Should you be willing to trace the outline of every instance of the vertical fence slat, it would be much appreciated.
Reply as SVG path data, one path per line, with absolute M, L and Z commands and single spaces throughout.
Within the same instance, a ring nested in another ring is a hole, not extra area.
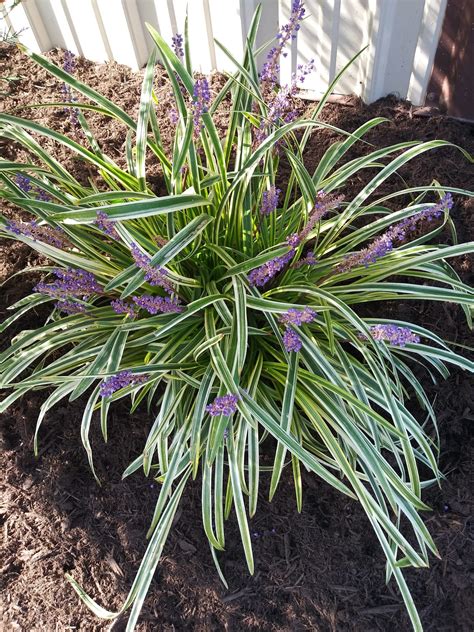
M 291 80 L 291 75 L 293 70 L 296 66 L 295 46 L 291 45 L 291 53 L 289 49 L 286 57 L 281 57 L 280 64 L 280 81 L 281 85 L 288 84 Z M 279 5 L 279 11 L 278 15 L 279 19 L 279 25 L 286 24 L 289 20 L 291 10 L 292 0 L 280 0 Z
M 334 44 L 337 48 L 335 76 L 347 62 L 369 42 L 369 11 L 368 0 L 357 0 L 357 2 L 341 2 L 338 29 L 338 39 Z M 362 94 L 361 76 L 362 66 L 367 63 L 366 52 L 349 67 L 340 81 L 336 92 L 344 94 L 354 93 L 358 95 Z
M 145 39 L 146 38 L 144 22 L 141 21 L 136 0 L 129 2 L 126 0 L 122 0 L 123 5 L 127 22 L 132 34 L 132 40 L 138 66 L 141 67 L 146 63 L 149 55 L 148 48 Z
M 209 12 L 212 23 L 212 30 L 214 38 L 218 40 L 229 49 L 230 53 L 235 57 L 238 62 L 242 61 L 244 48 L 244 35 L 241 27 L 242 23 L 242 17 L 240 13 L 240 0 L 227 0 L 225 3 L 220 0 L 208 0 L 209 4 Z M 216 44 L 215 49 L 215 67 L 222 71 L 234 72 L 236 67 L 223 51 Z
M 210 9 L 209 0 L 203 0 L 203 10 L 204 18 L 206 26 L 206 30 L 208 42 L 210 61 L 211 70 L 217 70 L 216 53 L 216 45 L 214 40 L 215 34 L 214 36 L 213 23 L 211 17 L 211 13 Z M 230 10 L 234 0 L 229 0 L 228 6 Z
M 369 66 L 367 70 L 366 87 L 362 95 L 364 99 L 369 102 L 375 101 L 389 93 L 393 93 L 403 98 L 407 95 L 414 58 L 417 39 L 422 20 L 424 0 L 413 0 L 409 4 L 402 2 L 398 2 L 382 4 L 375 0 L 371 0 L 371 7 L 373 15 L 372 35 L 370 44 L 369 59 Z
M 215 69 L 213 57 L 214 53 L 214 44 L 212 34 L 209 28 L 210 25 L 206 19 L 204 0 L 195 0 L 188 4 L 190 48 L 195 70 L 206 74 Z M 176 4 L 180 6 L 186 3 L 180 1 Z
M 159 31 L 162 36 L 171 45 L 172 37 L 177 31 L 182 33 L 184 29 L 184 16 L 177 25 L 175 7 L 164 0 L 161 0 L 160 5 L 160 9 L 157 13 L 157 16 Z M 155 4 L 157 4 L 156 0 L 155 0 Z
M 157 11 L 157 6 L 154 0 L 138 0 L 137 5 L 138 18 L 143 27 L 145 35 L 143 42 L 147 49 L 147 53 L 150 54 L 154 46 L 153 40 L 151 38 L 146 27 L 146 23 L 151 24 L 160 34 L 162 33 L 161 24 L 161 15 L 159 21 Z
M 315 71 L 305 79 L 304 89 L 313 92 L 318 95 L 322 94 L 331 80 L 332 68 L 335 64 L 335 56 L 336 48 L 333 44 L 333 32 L 335 27 L 334 8 L 335 4 L 333 0 L 310 0 L 306 3 L 307 9 L 307 17 L 303 22 L 299 31 L 297 47 L 298 51 L 298 63 L 308 63 L 311 59 L 315 59 Z
M 20 40 L 27 46 L 34 51 L 39 53 L 47 50 L 52 46 L 47 31 L 39 13 L 34 0 L 26 0 L 14 8 L 9 14 L 7 18 L 3 20 L 7 26 L 15 33 L 21 33 Z
M 47 29 L 52 48 L 57 47 L 72 51 L 76 55 L 83 55 L 72 21 L 68 17 L 67 8 L 64 7 L 62 0 L 36 0 L 38 10 Z
M 78 3 L 77 0 L 65 0 L 66 15 L 70 21 L 70 25 L 75 31 L 83 55 L 89 59 L 98 62 L 104 62 L 109 59 L 108 46 L 104 41 L 100 25 L 97 19 L 93 1 L 91 0 L 82 0 Z
M 393 92 L 398 96 L 405 97 L 408 91 L 418 37 L 423 18 L 423 11 L 426 0 L 413 0 L 409 4 L 402 2 L 398 3 L 395 19 L 392 23 L 392 37 L 389 42 L 389 59 L 398 61 L 387 65 L 384 89 L 374 98 L 379 98 L 388 92 Z
M 103 26 L 110 49 L 109 56 L 119 63 L 127 65 L 136 70 L 140 68 L 145 62 L 147 56 L 145 47 L 141 45 L 144 38 L 144 34 L 136 31 L 136 23 L 135 28 L 130 18 L 136 10 L 136 4 L 134 0 L 130 0 L 125 4 L 123 0 L 97 0 L 97 7 Z
M 447 4 L 447 0 L 426 0 L 415 52 L 414 57 L 414 61 L 411 70 L 410 81 L 407 93 L 407 98 L 415 105 L 422 105 L 424 102 L 432 70 L 438 42 L 440 37 Z

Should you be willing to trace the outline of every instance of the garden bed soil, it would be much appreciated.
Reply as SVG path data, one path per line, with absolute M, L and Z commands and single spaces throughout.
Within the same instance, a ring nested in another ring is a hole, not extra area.
M 49 413 L 41 433 L 39 458 L 33 458 L 32 436 L 43 393 L 33 393 L 2 414 L 1 519 L 4 534 L 0 564 L 3 599 L 0 620 L 4 630 L 32 632 L 124 630 L 124 619 L 113 624 L 99 621 L 81 603 L 63 576 L 67 571 L 103 605 L 119 609 L 132 582 L 146 546 L 145 537 L 159 489 L 139 473 L 122 481 L 121 472 L 141 450 L 151 422 L 145 410 L 132 415 L 119 403 L 111 413 L 109 443 L 105 446 L 96 428 L 92 437 L 97 472 L 103 484 L 99 487 L 93 479 L 79 437 L 81 402 L 58 406 Z M 231 517 L 226 530 L 226 551 L 221 557 L 229 591 L 219 582 L 201 525 L 199 480 L 192 484 L 184 498 L 142 612 L 137 631 L 239 631 L 278 632 L 311 630 L 333 632 L 406 631 L 411 629 L 402 601 L 393 583 L 384 585 L 384 556 L 361 508 L 313 476 L 305 476 L 303 513 L 297 514 L 291 482 L 287 475 L 271 505 L 265 500 L 269 482 L 264 480 L 258 512 L 252 523 L 256 564 L 255 576 L 248 576 L 235 520 Z M 470 426 L 474 418 L 474 399 L 471 376 L 454 369 L 448 379 L 436 386 L 425 376 L 426 389 L 435 401 L 441 439 L 441 465 L 447 480 L 425 491 L 425 500 L 433 509 L 423 515 L 442 557 L 431 559 L 431 568 L 409 571 L 407 577 L 427 632 L 467 632 L 473 629 L 474 605 L 471 592 L 474 575 L 473 520 L 474 445 Z M 474 126 L 443 117 L 418 117 L 410 104 L 389 96 L 367 107 L 354 96 L 343 105 L 327 104 L 321 119 L 351 132 L 374 115 L 389 119 L 365 138 L 374 145 L 383 146 L 409 140 L 446 139 L 474 153 Z M 73 136 L 78 134 L 61 108 L 29 109 L 31 103 L 62 100 L 61 84 L 11 46 L 0 48 L 0 77 L 17 77 L 3 85 L 2 111 L 32 119 Z M 473 168 L 458 150 L 449 147 L 425 154 L 383 185 L 384 194 L 407 185 L 418 186 L 436 179 L 447 185 L 472 189 Z M 408 303 L 371 305 L 372 312 L 419 322 L 456 344 L 474 345 L 461 310 L 452 304 Z M 75 74 L 136 117 L 142 76 L 116 64 L 99 65 L 77 59 Z M 95 113 L 87 118 L 103 150 L 120 164 L 124 165 L 125 139 L 122 126 Z M 0 282 L 39 259 L 23 244 L 3 241 L 0 247 Z M 7 281 L 1 291 L 0 320 L 5 317 L 6 307 L 29 292 L 39 275 L 30 272 Z M 458 195 L 452 214 L 460 242 L 474 238 L 474 206 Z M 338 134 L 322 128 L 312 135 L 304 158 L 312 168 Z M 96 176 L 59 146 L 42 141 L 76 177 L 85 181 Z M 162 99 L 159 111 L 165 141 L 171 142 L 172 126 L 167 117 L 167 84 L 160 73 L 155 85 Z M 0 141 L 2 156 L 24 162 L 28 156 L 14 143 Z M 472 259 L 463 256 L 452 263 L 464 280 L 473 283 Z M 38 325 L 45 315 L 41 311 L 13 326 L 9 336 Z M 358 192 L 370 176 L 370 171 L 356 175 L 343 192 L 349 197 Z M 151 184 L 160 192 L 160 170 L 152 164 L 148 170 Z M 57 50 L 47 56 L 61 64 L 64 54 Z M 212 82 L 214 91 L 222 85 L 223 77 L 215 75 Z M 220 129 L 225 129 L 225 103 L 219 116 Z M 350 156 L 361 155 L 367 148 L 359 143 Z M 303 101 L 297 106 L 309 111 L 313 105 Z

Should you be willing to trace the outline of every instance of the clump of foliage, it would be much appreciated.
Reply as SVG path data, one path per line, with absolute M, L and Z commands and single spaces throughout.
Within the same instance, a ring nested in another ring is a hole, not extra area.
M 20 34 L 25 30 L 16 31 L 10 27 L 6 26 L 0 32 L 0 55 L 2 52 L 2 47 L 16 43 Z M 0 75 L 0 95 L 5 96 L 9 94 L 11 85 L 18 81 L 21 77 L 14 75 Z M 13 8 L 19 4 L 22 0 L 15 0 L 11 6 L 5 6 L 0 1 L 0 17 L 5 18 Z
M 219 93 L 212 96 L 206 79 L 193 79 L 186 36 L 174 38 L 174 51 L 152 27 L 148 27 L 157 47 L 145 70 L 138 120 L 42 56 L 26 51 L 32 59 L 67 85 L 66 94 L 82 94 L 88 102 L 70 99 L 59 105 L 73 110 L 76 126 L 73 139 L 28 120 L 5 114 L 0 115 L 0 134 L 23 145 L 33 158 L 29 164 L 0 161 L 1 197 L 32 214 L 32 222 L 1 220 L 1 235 L 26 243 L 53 263 L 42 268 L 47 274 L 30 295 L 16 303 L 1 330 L 40 304 L 51 304 L 49 320 L 36 330 L 21 332 L 0 356 L 0 387 L 7 390 L 1 411 L 32 390 L 50 389 L 36 421 L 35 450 L 43 421 L 54 404 L 88 394 L 79 432 L 94 473 L 89 433 L 97 410 L 105 442 L 109 407 L 118 400 L 130 396 L 133 411 L 143 402 L 154 418 L 143 450 L 125 471 L 124 477 L 141 470 L 162 485 L 149 531 L 149 545 L 122 611 L 132 607 L 127 630 L 133 630 L 188 480 L 201 476 L 203 528 L 219 573 L 219 552 L 225 549 L 225 520 L 234 508 L 250 573 L 254 564 L 248 518 L 256 513 L 261 475 L 261 443 L 269 436 L 275 440 L 269 497 L 275 495 L 284 467 L 292 468 L 297 507 L 302 509 L 302 467 L 361 504 L 387 558 L 387 581 L 394 576 L 415 629 L 422 627 L 403 574 L 404 567 L 427 567 L 429 552 L 438 553 L 419 512 L 426 509 L 421 489 L 440 478 L 434 409 L 413 369 L 420 364 L 445 378 L 448 363 L 472 371 L 474 366 L 428 329 L 411 323 L 361 316 L 356 308 L 400 300 L 437 300 L 460 304 L 471 327 L 472 290 L 463 284 L 446 260 L 473 251 L 473 243 L 457 245 L 451 216 L 452 194 L 469 195 L 468 191 L 444 188 L 436 182 L 377 197 L 377 189 L 404 165 L 449 142 L 403 142 L 347 161 L 347 152 L 384 119 L 375 118 L 350 134 L 319 121 L 319 115 L 338 77 L 308 119 L 298 119 L 291 101 L 299 79 L 286 89 L 276 86 L 279 59 L 305 13 L 301 3 L 295 1 L 290 23 L 284 26 L 260 76 L 256 67 L 255 40 L 260 14 L 257 8 L 247 39 L 245 57 Z M 101 151 L 85 120 L 88 109 L 121 121 L 127 130 L 127 170 L 122 169 Z M 152 86 L 157 53 L 169 76 L 176 102 L 174 147 L 170 156 L 162 145 Z M 85 187 L 41 146 L 41 138 L 57 141 L 96 170 L 98 179 Z M 341 140 L 328 148 L 313 174 L 304 166 L 304 150 L 311 132 L 330 127 L 341 134 Z M 147 184 L 146 152 L 158 158 L 168 195 L 157 197 Z M 375 173 L 352 200 L 342 195 L 346 181 L 368 167 Z M 220 139 L 212 118 L 223 99 L 230 95 L 231 109 L 225 137 Z M 73 586 L 98 617 L 116 618 L 85 594 L 71 576 Z M 445 227 L 451 228 L 454 245 L 439 245 L 436 238 Z M 289 180 L 276 186 L 280 160 L 290 166 Z M 427 413 L 418 420 L 407 405 L 412 396 Z M 298 68 L 300 80 L 310 70 Z

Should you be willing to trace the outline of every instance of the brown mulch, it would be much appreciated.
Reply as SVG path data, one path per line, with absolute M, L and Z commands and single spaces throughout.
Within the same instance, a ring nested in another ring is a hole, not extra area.
M 146 547 L 145 536 L 157 497 L 158 487 L 138 473 L 122 482 L 120 473 L 141 450 L 151 421 L 144 411 L 131 415 L 120 403 L 111 411 L 109 443 L 105 446 L 98 431 L 93 436 L 95 462 L 102 486 L 95 484 L 79 439 L 81 401 L 55 408 L 42 425 L 39 459 L 33 458 L 32 435 L 44 393 L 34 393 L 15 404 L 2 417 L 2 503 L 0 509 L 3 537 L 0 565 L 3 598 L 0 620 L 4 630 L 53 632 L 57 630 L 104 631 L 112 625 L 92 617 L 63 578 L 68 571 L 101 603 L 112 609 L 121 607 Z M 199 479 L 187 490 L 145 604 L 138 631 L 215 631 L 219 630 L 277 632 L 312 630 L 327 632 L 409 631 L 410 625 L 394 584 L 384 584 L 384 557 L 361 508 L 313 476 L 305 476 L 303 513 L 297 514 L 289 475 L 284 480 L 272 504 L 266 501 L 268 481 L 263 474 L 260 506 L 252 524 L 256 565 L 255 576 L 248 576 L 233 516 L 226 527 L 227 546 L 221 560 L 230 590 L 219 582 L 201 525 Z M 432 559 L 431 568 L 410 571 L 407 578 L 427 632 L 467 632 L 472 629 L 474 610 L 471 589 L 474 572 L 472 497 L 474 474 L 474 442 L 469 427 L 474 417 L 472 378 L 456 369 L 446 381 L 434 386 L 426 375 L 424 382 L 438 413 L 442 445 L 441 466 L 447 477 L 440 488 L 426 489 L 425 500 L 433 509 L 424 517 L 442 556 Z M 354 97 L 344 105 L 327 104 L 322 119 L 350 132 L 375 115 L 389 119 L 365 138 L 380 147 L 414 139 L 446 139 L 474 153 L 474 126 L 442 117 L 424 118 L 415 116 L 410 104 L 389 97 L 367 107 Z M 28 109 L 28 104 L 62 99 L 60 83 L 12 48 L 0 48 L 0 76 L 16 75 L 0 105 L 3 111 L 35 120 L 74 137 L 68 115 L 58 108 Z M 383 185 L 383 194 L 404 186 L 426 184 L 435 179 L 455 187 L 472 188 L 473 168 L 458 150 L 448 147 L 425 154 Z M 117 64 L 100 65 L 77 59 L 76 75 L 122 106 L 132 116 L 136 116 L 142 75 Z M 447 339 L 474 347 L 461 310 L 451 304 L 408 304 L 372 306 L 395 317 L 417 320 Z M 102 149 L 122 166 L 126 165 L 123 127 L 92 113 L 87 119 Z M 3 241 L 0 245 L 0 281 L 39 260 L 25 245 Z M 6 307 L 29 292 L 37 277 L 31 273 L 13 278 L 3 286 L 0 298 L 0 321 L 6 315 Z M 458 195 L 452 214 L 460 242 L 474 238 L 473 204 Z M 337 135 L 326 129 L 313 134 L 305 155 L 310 172 Z M 60 146 L 41 141 L 79 179 L 97 178 Z M 160 72 L 155 83 L 161 99 L 159 113 L 165 142 L 171 142 L 172 126 L 167 115 L 167 85 Z M 22 162 L 28 157 L 14 142 L 0 143 L 2 156 Z M 473 283 L 472 259 L 464 257 L 453 262 L 465 281 Z M 11 335 L 36 326 L 44 316 L 40 311 L 12 328 Z M 359 191 L 371 174 L 367 171 L 349 182 L 345 192 L 348 197 Z M 160 192 L 160 169 L 150 162 L 150 180 Z M 61 64 L 64 54 L 57 50 L 47 56 Z M 219 114 L 219 129 L 225 129 L 225 106 Z M 361 155 L 367 149 L 360 143 L 349 156 Z M 223 77 L 213 76 L 214 91 L 222 85 Z M 124 621 L 119 621 L 112 630 L 124 630 Z M 301 110 L 312 105 L 299 103 Z

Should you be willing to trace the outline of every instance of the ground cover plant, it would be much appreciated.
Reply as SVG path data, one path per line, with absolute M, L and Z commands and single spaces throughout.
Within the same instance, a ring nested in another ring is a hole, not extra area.
M 318 127 L 319 104 L 310 121 L 291 121 L 291 89 L 274 92 L 275 65 L 282 46 L 271 52 L 262 76 L 258 78 L 251 53 L 258 13 L 249 37 L 246 61 L 226 88 L 232 90 L 233 108 L 227 137 L 221 145 L 211 119 L 224 90 L 210 105 L 205 79 L 195 80 L 179 61 L 181 41 L 175 41 L 176 56 L 155 33 L 160 55 L 175 86 L 177 131 L 173 160 L 166 159 L 151 105 L 152 58 L 147 69 L 138 126 L 114 106 L 38 56 L 32 56 L 77 91 L 94 100 L 99 108 L 129 125 L 128 173 L 115 167 L 92 141 L 81 113 L 87 106 L 77 102 L 70 108 L 80 127 L 74 141 L 7 114 L 1 118 L 3 135 L 23 142 L 47 166 L 2 163 L 4 197 L 36 215 L 36 222 L 4 222 L 4 235 L 25 241 L 60 265 L 19 308 L 18 316 L 41 302 L 55 301 L 56 307 L 46 327 L 20 336 L 2 357 L 2 385 L 14 388 L 3 407 L 32 388 L 57 387 L 41 409 L 38 428 L 49 408 L 68 395 L 72 400 L 93 387 L 80 430 L 92 464 L 88 435 L 93 409 L 99 409 L 105 438 L 109 403 L 132 392 L 134 408 L 146 399 L 157 416 L 142 454 L 126 473 L 142 467 L 162 483 L 147 554 L 125 608 L 133 603 L 129 628 L 133 627 L 187 478 L 202 473 L 204 527 L 214 551 L 224 548 L 224 517 L 235 506 L 249 568 L 253 565 L 245 502 L 251 516 L 255 512 L 259 478 L 259 447 L 268 433 L 278 440 L 270 493 L 275 491 L 286 456 L 293 468 L 297 503 L 301 504 L 300 464 L 320 475 L 345 494 L 360 499 L 388 557 L 387 576 L 395 575 L 415 626 L 420 626 L 400 569 L 407 565 L 424 566 L 433 544 L 415 509 L 423 509 L 421 487 L 440 476 L 436 464 L 436 441 L 428 424 L 414 419 L 403 402 L 414 392 L 434 424 L 432 408 L 412 370 L 415 361 L 425 362 L 430 370 L 445 373 L 445 361 L 472 369 L 472 364 L 451 352 L 441 340 L 421 327 L 358 317 L 353 305 L 400 298 L 446 300 L 468 306 L 473 296 L 444 261 L 448 257 L 472 251 L 472 245 L 444 247 L 431 245 L 444 225 L 449 225 L 450 192 L 436 184 L 409 191 L 413 202 L 393 213 L 371 194 L 400 166 L 443 143 L 404 143 L 340 166 L 347 149 L 381 120 L 373 121 L 329 149 L 313 175 L 301 165 L 307 130 Z M 90 190 L 72 179 L 36 142 L 28 130 L 57 139 L 98 168 L 109 191 Z M 169 197 L 155 198 L 146 186 L 145 143 L 161 160 Z M 350 175 L 371 165 L 380 172 L 353 200 L 341 200 L 338 191 Z M 286 157 L 293 171 L 284 194 L 274 187 L 279 161 Z M 403 515 L 414 528 L 419 551 L 402 535 Z M 301 10 L 297 3 L 292 24 L 282 33 L 281 44 L 297 25 Z M 417 466 L 430 466 L 433 472 L 421 481 Z M 439 195 L 439 203 L 426 202 L 428 191 Z M 88 601 L 98 615 L 114 616 Z M 90 142 L 87 150 L 76 141 Z

